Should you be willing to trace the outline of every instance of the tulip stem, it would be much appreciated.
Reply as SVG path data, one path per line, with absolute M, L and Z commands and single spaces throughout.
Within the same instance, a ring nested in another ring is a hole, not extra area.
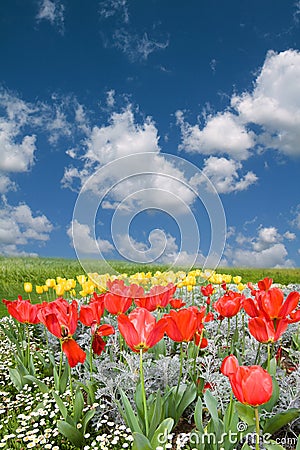
M 59 379 L 59 383 L 60 381 L 62 369 L 63 354 L 62 347 L 62 341 L 60 341 L 61 349 L 60 358 L 59 369 L 59 373 L 58 375 Z
M 259 363 L 260 355 L 261 342 L 258 343 L 258 344 L 256 356 L 255 361 L 254 365 L 255 363 L 255 365 Z
M 230 318 L 228 317 L 227 333 L 227 348 L 228 354 L 229 356 L 231 348 L 229 350 L 229 346 L 230 330 Z
M 267 370 L 269 374 L 270 372 L 270 343 L 268 343 L 267 348 Z
M 93 342 L 93 335 L 92 337 L 90 347 L 89 361 L 90 363 L 90 374 L 92 380 L 93 366 L 93 350 L 92 346 Z
M 140 379 L 142 392 L 142 396 L 144 408 L 144 415 L 145 425 L 146 437 L 148 437 L 149 430 L 148 415 L 146 397 L 144 380 L 143 363 L 143 351 L 144 350 L 140 349 Z
M 70 392 L 71 402 L 73 409 L 74 412 L 74 394 L 73 389 L 72 374 L 72 370 L 70 366 L 69 367 L 69 378 Z
M 26 326 L 27 338 L 27 342 L 26 359 L 26 368 L 29 369 L 30 357 L 30 334 L 29 325 L 27 322 Z
M 259 418 L 259 414 L 258 407 L 255 407 L 255 414 L 256 432 L 256 450 L 259 450 L 260 448 L 259 439 L 260 433 Z
M 183 365 L 183 346 L 181 341 L 180 346 L 180 364 L 179 377 L 176 390 L 176 398 L 178 393 L 179 389 L 180 383 L 182 377 Z
M 245 351 L 245 316 L 243 311 L 242 313 L 242 328 L 243 332 L 242 341 L 242 353 L 244 357 Z

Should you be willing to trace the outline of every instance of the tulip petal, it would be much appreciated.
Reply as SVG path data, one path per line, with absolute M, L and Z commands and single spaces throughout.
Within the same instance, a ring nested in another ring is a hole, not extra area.
M 140 342 L 140 340 L 136 330 L 134 326 L 127 316 L 124 314 L 120 314 L 118 317 L 118 327 L 120 332 L 124 338 L 128 346 L 134 351 L 136 351 L 135 346 L 137 346 Z
M 300 294 L 299 292 L 291 292 L 286 299 L 279 312 L 278 317 L 280 318 L 284 318 L 286 317 L 293 311 L 297 308 L 299 302 Z
M 81 348 L 75 340 L 71 338 L 66 340 L 62 342 L 62 349 L 66 356 L 68 360 L 70 367 L 74 367 L 79 363 L 84 363 L 86 356 L 86 354 Z

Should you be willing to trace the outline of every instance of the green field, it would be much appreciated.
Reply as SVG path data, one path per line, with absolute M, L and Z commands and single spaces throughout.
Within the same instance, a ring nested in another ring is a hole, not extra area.
M 0 299 L 5 298 L 11 300 L 16 299 L 18 295 L 22 295 L 26 298 L 23 288 L 24 282 L 28 281 L 35 285 L 44 284 L 47 278 L 55 278 L 58 276 L 68 278 L 74 278 L 78 275 L 85 272 L 77 260 L 55 258 L 12 258 L 0 257 Z M 249 281 L 254 282 L 265 277 L 271 277 L 277 283 L 284 284 L 295 283 L 300 284 L 300 268 L 294 269 L 264 269 L 242 268 L 218 268 L 216 272 L 242 276 L 242 281 L 245 283 Z M 141 271 L 146 272 L 159 270 L 163 271 L 169 268 L 165 265 L 145 265 L 131 264 L 119 261 L 111 261 L 110 264 L 115 271 L 122 273 L 132 274 Z M 89 271 L 101 273 L 107 272 L 107 267 L 100 262 L 90 260 L 87 264 Z M 0 303 L 0 318 L 6 310 Z M 32 299 L 37 300 L 36 294 L 32 293 Z

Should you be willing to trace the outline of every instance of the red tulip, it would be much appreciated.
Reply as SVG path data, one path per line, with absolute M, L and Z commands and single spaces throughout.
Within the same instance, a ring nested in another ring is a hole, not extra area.
M 261 290 L 268 291 L 270 288 L 273 282 L 273 279 L 271 278 L 267 278 L 267 277 L 262 280 L 258 281 L 258 286 L 259 290 Z
M 298 322 L 300 321 L 300 309 L 299 309 L 291 313 L 290 314 L 289 323 L 293 323 Z
M 287 318 L 278 320 L 276 324 L 276 329 L 273 321 L 262 317 L 257 317 L 249 319 L 248 326 L 250 332 L 255 339 L 260 342 L 265 343 L 277 341 L 287 329 L 289 322 Z
M 104 311 L 104 302 L 102 301 L 93 301 L 88 305 L 82 305 L 80 309 L 80 312 L 79 319 L 84 325 L 88 326 L 92 326 L 92 324 L 99 324 Z
M 79 362 L 81 363 L 85 362 L 86 354 L 72 337 L 76 330 L 78 321 L 78 314 L 77 310 L 78 306 L 75 299 L 70 306 L 64 299 L 59 299 L 47 305 L 40 311 L 39 316 L 40 320 L 44 323 L 48 330 L 62 342 L 62 351 L 66 354 L 70 367 L 76 366 Z
M 221 368 L 222 373 L 228 376 L 233 392 L 239 402 L 256 407 L 269 401 L 272 395 L 272 379 L 268 372 L 261 367 L 256 365 L 252 366 L 239 366 L 237 359 L 232 354 L 223 361 Z
M 197 330 L 198 325 L 198 321 L 196 312 L 197 308 L 192 307 L 177 311 L 171 310 L 169 314 L 165 316 L 167 323 L 166 333 L 173 341 L 180 342 L 187 342 L 193 340 L 195 334 Z
M 166 329 L 166 320 L 163 318 L 156 322 L 155 318 L 146 308 L 136 308 L 127 316 L 121 313 L 118 317 L 118 327 L 127 344 L 134 352 L 139 352 L 141 349 L 144 352 L 158 343 L 162 338 Z
M 162 286 L 160 285 L 154 286 L 150 289 L 149 293 L 142 298 L 135 298 L 135 302 L 137 306 L 146 308 L 150 311 L 153 311 L 159 308 L 162 309 L 166 307 L 170 302 L 175 291 L 177 287 L 170 283 L 166 286 Z
M 223 360 L 220 370 L 222 374 L 229 377 L 230 376 L 234 374 L 237 370 L 239 366 L 239 364 L 237 358 L 233 355 L 232 354 L 228 356 Z
M 171 299 L 170 302 L 171 307 L 175 309 L 179 309 L 185 306 L 187 304 L 181 300 L 183 299 Z
M 28 300 L 23 300 L 20 295 L 17 300 L 11 301 L 3 299 L 3 302 L 6 306 L 9 314 L 17 320 L 22 323 L 36 324 L 40 322 L 40 321 L 37 315 L 41 305 L 39 304 L 33 304 Z
M 240 310 L 242 306 L 242 301 L 244 298 L 244 296 L 238 293 L 231 291 L 227 291 L 226 294 L 225 294 L 216 301 L 213 306 L 214 308 L 219 314 L 221 318 L 227 317 L 229 318 L 235 316 Z
M 205 286 L 203 286 L 201 287 L 201 291 L 202 295 L 208 297 L 212 295 L 214 290 L 213 286 L 211 285 L 213 284 L 209 284 Z
M 114 334 L 115 330 L 111 325 L 105 324 L 99 326 L 104 310 L 104 296 L 94 296 L 92 300 L 89 305 L 83 305 L 80 310 L 80 314 L 79 319 L 84 325 L 91 327 L 92 339 L 92 348 L 95 354 L 100 355 L 104 349 L 106 344 L 102 337 Z
M 92 348 L 94 353 L 98 355 L 100 355 L 104 349 L 106 344 L 106 343 L 102 338 L 102 336 L 107 336 L 115 333 L 114 329 L 111 325 L 107 324 L 103 324 L 103 325 L 98 326 L 93 335 Z

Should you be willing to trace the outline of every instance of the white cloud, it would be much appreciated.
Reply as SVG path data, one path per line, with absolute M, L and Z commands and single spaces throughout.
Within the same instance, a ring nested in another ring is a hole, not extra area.
M 291 225 L 296 228 L 300 230 L 300 204 L 299 204 L 292 213 L 293 215 L 293 220 L 291 221 Z
M 33 107 L 15 96 L 12 95 L 5 91 L 0 91 L 0 107 L 3 112 L 0 118 L 0 146 L 1 150 L 0 167 L 0 171 L 9 172 L 23 172 L 29 170 L 34 160 L 34 153 L 36 149 L 35 143 L 36 139 L 35 135 L 22 135 L 22 129 L 30 120 L 31 115 L 35 112 Z
M 228 245 L 225 254 L 231 265 L 239 267 L 258 267 L 262 268 L 266 267 L 294 267 L 294 262 L 288 258 L 288 252 L 285 246 L 282 242 L 284 237 L 288 239 L 290 238 L 288 232 L 281 235 L 278 231 L 276 227 L 270 226 L 272 227 L 262 227 L 258 228 L 258 232 L 256 237 L 244 236 L 239 232 L 233 245 Z
M 161 42 L 157 41 L 152 38 L 150 38 L 146 32 L 142 35 L 133 33 L 124 28 L 115 30 L 113 37 L 113 46 L 119 49 L 128 56 L 129 59 L 133 62 L 141 60 L 146 61 L 150 54 L 158 50 L 162 50 L 167 48 L 169 44 L 169 41 Z
M 196 195 L 191 190 L 183 172 L 160 153 L 158 131 L 152 119 L 148 117 L 140 124 L 136 122 L 130 105 L 122 113 L 112 113 L 109 125 L 100 127 L 94 126 L 85 141 L 85 153 L 78 157 L 85 162 L 81 170 L 76 167 L 70 167 L 66 169 L 62 182 L 64 186 L 74 189 L 74 185 L 79 181 L 81 186 L 99 169 L 111 162 L 130 155 L 142 155 L 134 160 L 120 160 L 119 164 L 109 167 L 105 174 L 94 175 L 89 187 L 99 198 L 109 190 L 110 199 L 106 198 L 105 208 L 114 207 L 128 196 L 134 195 L 127 200 L 127 205 L 132 207 L 132 202 L 141 206 L 146 202 L 150 201 L 155 189 L 160 191 L 159 195 L 156 200 L 156 206 L 164 209 L 173 208 L 177 213 L 181 201 L 189 206 L 194 200 Z M 77 156 L 72 152 L 71 157 Z M 144 153 L 149 153 L 148 157 Z
M 202 130 L 198 124 L 193 126 L 184 121 L 183 111 L 176 111 L 177 124 L 180 125 L 182 136 L 182 143 L 179 148 L 185 151 L 198 153 L 206 155 L 217 154 L 226 154 L 235 159 L 240 160 L 246 159 L 249 155 L 249 149 L 254 146 L 253 133 L 247 130 L 245 126 L 240 122 L 237 116 L 229 112 L 220 113 L 215 116 L 209 115 Z
M 48 21 L 52 24 L 51 25 L 56 27 L 60 34 L 64 34 L 64 12 L 65 8 L 64 5 L 57 0 L 39 0 L 39 9 L 35 19 L 39 22 L 43 20 Z
M 227 159 L 223 157 L 220 158 L 212 156 L 204 161 L 202 172 L 205 176 L 201 175 L 191 180 L 191 184 L 198 185 L 205 184 L 207 178 L 209 179 L 216 189 L 218 193 L 228 193 L 246 190 L 250 186 L 256 182 L 258 178 L 253 172 L 249 171 L 241 178 L 238 172 L 242 169 L 242 164 L 232 159 Z
M 253 93 L 246 92 L 240 96 L 236 95 L 232 97 L 231 102 L 232 107 L 236 109 L 241 120 L 245 123 L 253 123 L 259 125 L 263 130 L 262 134 L 258 135 L 257 142 L 267 148 L 272 148 L 290 156 L 300 155 L 300 92 L 299 88 L 300 70 L 300 52 L 296 50 L 289 50 L 279 53 L 270 50 L 267 55 L 263 66 L 255 82 Z
M 112 90 L 107 91 L 107 98 L 106 103 L 107 101 L 107 106 L 111 108 L 112 107 L 114 106 L 115 102 L 115 90 L 111 89 Z
M 6 175 L 0 173 L 0 194 L 4 194 L 10 191 L 16 190 L 16 184 Z
M 74 246 L 75 241 L 75 248 L 79 256 L 86 255 L 99 255 L 99 248 L 102 253 L 109 253 L 114 250 L 114 246 L 107 240 L 99 239 L 101 238 L 96 239 L 92 237 L 90 229 L 88 225 L 79 223 L 76 219 L 70 225 L 67 231 L 67 235 L 68 235 L 71 241 L 71 245 Z
M 286 231 L 283 236 L 284 236 L 284 238 L 291 241 L 296 239 L 296 234 L 292 232 L 288 231 Z
M 24 204 L 20 204 L 17 206 L 12 206 L 7 203 L 5 197 L 2 200 L 3 205 L 0 211 L 0 251 L 5 255 L 18 255 L 27 254 L 25 250 L 20 250 L 20 246 L 25 246 L 33 241 L 44 242 L 49 239 L 49 235 L 53 229 L 53 226 L 45 215 L 39 215 L 33 216 L 32 212 L 28 205 Z
M 121 16 L 121 20 L 125 23 L 129 23 L 129 18 L 128 5 L 127 0 L 105 0 L 100 2 L 100 8 L 99 12 L 101 16 L 105 19 L 107 19 L 116 15 Z
M 130 21 L 129 9 L 127 0 L 105 0 L 100 3 L 99 11 L 101 19 L 113 21 L 112 32 L 110 36 L 102 32 L 103 41 L 105 47 L 113 47 L 122 51 L 132 62 L 141 61 L 146 61 L 151 53 L 167 48 L 169 44 L 168 38 L 164 41 L 160 41 L 155 38 L 155 36 L 152 37 L 147 30 L 142 32 L 136 30 Z M 151 34 L 156 33 L 157 24 L 153 24 Z
M 176 114 L 177 122 L 181 129 L 182 142 L 178 149 L 203 154 L 226 154 L 237 160 L 247 159 L 255 149 L 271 149 L 276 150 L 288 156 L 300 156 L 300 92 L 299 88 L 300 70 L 300 51 L 291 49 L 279 53 L 269 51 L 262 67 L 255 80 L 253 91 L 232 95 L 230 109 L 216 114 L 211 114 L 207 117 L 203 127 L 198 124 L 192 125 L 185 120 L 183 112 L 179 110 Z

